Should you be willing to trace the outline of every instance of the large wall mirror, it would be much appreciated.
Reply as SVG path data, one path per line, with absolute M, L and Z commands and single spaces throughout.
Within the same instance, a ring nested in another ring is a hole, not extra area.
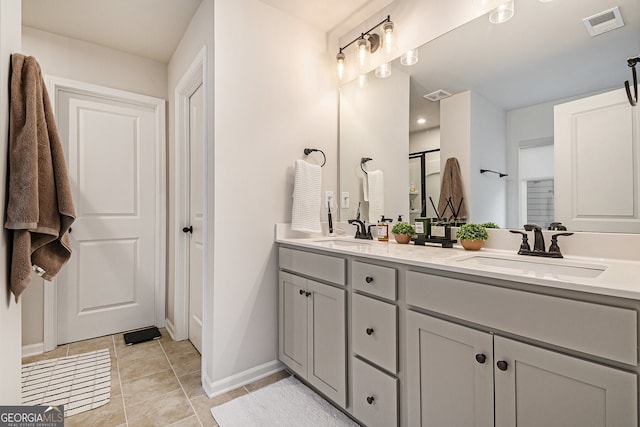
M 372 73 L 344 85 L 340 91 L 340 191 L 349 193 L 349 205 L 340 210 L 342 220 L 355 217 L 358 202 L 363 200 L 362 183 L 364 175 L 358 163 L 362 156 L 374 158 L 365 166 L 383 171 L 385 180 L 385 212 L 387 216 L 410 218 L 422 211 L 421 202 L 416 203 L 416 192 L 425 191 L 433 197 L 437 196 L 439 166 L 445 163 L 438 150 L 446 151 L 440 140 L 441 131 L 440 105 L 447 100 L 437 101 L 438 96 L 456 95 L 467 91 L 479 96 L 503 113 L 503 148 L 490 154 L 501 159 L 507 177 L 495 177 L 505 194 L 504 203 L 493 201 L 485 211 L 494 212 L 500 227 L 519 228 L 526 222 L 546 223 L 553 219 L 554 201 L 565 195 L 554 193 L 554 164 L 561 164 L 568 159 L 554 158 L 554 105 L 623 87 L 624 81 L 632 78 L 626 59 L 640 54 L 640 0 L 559 0 L 547 2 L 536 0 L 516 0 L 514 17 L 501 25 L 490 24 L 486 14 L 418 48 L 419 62 L 411 66 L 402 65 L 399 58 L 393 62 L 391 77 L 380 79 Z M 592 37 L 582 20 L 615 7 L 619 10 L 624 26 Z M 426 172 L 420 172 L 415 153 L 428 153 Z M 596 173 L 606 173 L 606 169 L 616 165 L 603 165 Z M 474 209 L 472 205 L 469 219 L 474 222 Z M 609 232 L 605 221 L 600 231 Z M 421 173 L 427 189 L 422 189 Z M 436 101 L 425 99 L 428 94 Z

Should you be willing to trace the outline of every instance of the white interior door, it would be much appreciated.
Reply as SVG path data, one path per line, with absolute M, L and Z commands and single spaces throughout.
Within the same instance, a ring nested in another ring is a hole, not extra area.
M 204 160 L 203 143 L 204 116 L 203 111 L 203 88 L 201 84 L 189 98 L 189 154 L 190 158 L 189 179 L 189 219 L 191 228 L 189 246 L 189 339 L 198 351 L 202 354 L 202 321 L 203 299 L 203 192 L 203 164 Z
M 58 344 L 66 343 L 153 325 L 155 321 L 155 305 L 157 273 L 156 264 L 156 247 L 160 239 L 156 232 L 156 198 L 161 196 L 156 191 L 157 170 L 156 165 L 157 128 L 154 109 L 105 96 L 61 91 L 56 101 L 59 127 L 69 164 L 69 172 L 77 215 L 71 234 L 74 252 L 68 264 L 59 275 L 57 304 L 58 320 Z

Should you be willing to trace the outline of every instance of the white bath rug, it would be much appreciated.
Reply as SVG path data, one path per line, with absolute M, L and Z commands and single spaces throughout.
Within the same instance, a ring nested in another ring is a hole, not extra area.
M 289 377 L 258 390 L 211 409 L 214 418 L 221 427 L 257 427 L 267 426 L 290 427 L 343 427 L 359 426 L 356 423 L 317 394 L 293 377 Z
M 22 365 L 22 405 L 44 405 L 53 406 L 64 405 L 64 413 L 66 417 L 99 407 L 109 402 L 111 385 L 111 362 L 108 348 L 92 352 L 59 358 L 40 361 Z

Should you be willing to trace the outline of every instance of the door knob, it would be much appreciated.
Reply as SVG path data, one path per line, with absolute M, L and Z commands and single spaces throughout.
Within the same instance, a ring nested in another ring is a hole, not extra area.
M 366 399 L 367 403 L 371 405 L 372 403 L 373 405 L 374 400 L 375 400 L 373 396 L 367 396 Z
M 299 292 L 300 295 L 304 295 L 305 293 L 306 292 L 302 289 L 300 289 Z
M 506 371 L 508 368 L 508 363 L 505 361 L 502 360 L 497 362 L 497 367 L 502 371 Z
M 372 328 L 367 328 L 366 331 L 367 335 L 369 335 L 369 336 L 373 334 L 374 333 L 374 329 Z
M 185 233 L 193 233 L 193 226 L 188 226 L 190 227 L 183 227 L 182 231 Z
M 307 297 L 311 296 L 312 293 L 310 292 L 306 292 L 305 295 Z
M 372 283 L 374 279 L 373 277 L 369 276 L 368 275 L 365 279 L 366 283 Z
M 480 354 L 476 354 L 475 357 L 476 361 L 481 364 L 484 364 L 486 360 L 486 356 L 484 354 L 478 353 Z

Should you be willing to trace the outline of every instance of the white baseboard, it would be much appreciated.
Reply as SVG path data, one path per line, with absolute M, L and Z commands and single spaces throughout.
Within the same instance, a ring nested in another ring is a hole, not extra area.
M 285 369 L 285 365 L 278 360 L 274 360 L 217 381 L 212 381 L 203 374 L 203 389 L 209 398 L 222 394 L 258 380 Z
M 39 355 L 44 353 L 44 344 L 45 343 L 41 342 L 39 343 L 31 344 L 22 346 L 22 358 L 30 356 Z
M 165 318 L 165 328 L 166 330 L 169 334 L 171 338 L 175 341 L 175 327 L 171 320 L 167 318 L 166 320 Z

